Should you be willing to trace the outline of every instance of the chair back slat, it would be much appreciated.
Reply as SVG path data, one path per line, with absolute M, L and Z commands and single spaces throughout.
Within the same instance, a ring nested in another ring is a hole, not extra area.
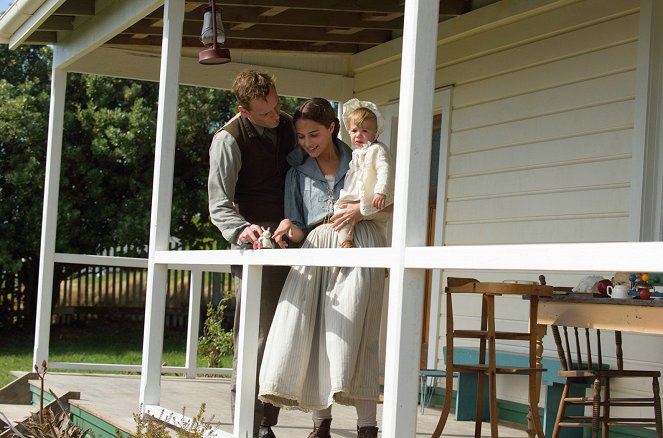
M 556 347 L 561 366 L 563 371 L 590 369 L 602 369 L 603 365 L 601 331 L 584 328 L 584 342 L 581 338 L 578 327 L 570 327 L 551 325 Z M 621 332 L 615 332 L 615 338 L 618 369 L 623 369 L 622 361 Z M 596 354 L 593 353 L 592 338 L 592 332 L 595 332 Z M 572 328 L 573 332 L 569 332 Z M 574 344 L 574 348 L 570 347 Z
M 622 335 L 621 331 L 615 331 L 616 357 L 618 370 L 623 370 L 623 362 L 622 339 Z
M 572 358 L 567 328 L 565 325 L 563 328 L 565 347 L 567 363 L 570 370 L 574 368 L 573 360 Z
M 562 370 L 567 371 L 569 370 L 569 366 L 566 359 L 564 347 L 562 346 L 562 342 L 558 326 L 553 325 L 551 326 L 557 350 L 558 355 L 562 369 Z
M 593 361 L 591 348 L 590 335 L 589 329 L 585 328 L 585 338 L 586 348 L 587 360 L 588 368 L 591 369 L 593 368 Z
M 583 367 L 583 363 L 581 350 L 580 343 L 580 338 L 578 332 L 578 328 L 574 326 L 574 336 L 576 347 L 576 351 L 577 365 L 578 369 L 582 369 Z
M 603 367 L 602 356 L 601 335 L 600 329 L 596 329 L 597 348 L 598 350 L 597 354 L 598 364 L 598 369 L 602 369 Z

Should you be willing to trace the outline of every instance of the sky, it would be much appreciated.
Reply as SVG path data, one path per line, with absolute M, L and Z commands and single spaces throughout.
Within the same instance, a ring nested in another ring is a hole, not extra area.
M 12 4 L 12 0 L 0 0 L 0 12 L 1 12 L 5 11 L 8 7 L 11 2 Z

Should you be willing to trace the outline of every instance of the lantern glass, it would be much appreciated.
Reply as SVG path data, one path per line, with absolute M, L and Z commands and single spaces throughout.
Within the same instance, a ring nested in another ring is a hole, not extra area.
M 201 35 L 201 41 L 207 46 L 211 46 L 213 43 L 213 29 L 212 14 L 211 10 L 207 10 L 204 14 L 203 25 Z M 216 14 L 217 38 L 217 43 L 222 45 L 225 41 L 225 33 L 224 31 L 220 12 L 217 11 Z

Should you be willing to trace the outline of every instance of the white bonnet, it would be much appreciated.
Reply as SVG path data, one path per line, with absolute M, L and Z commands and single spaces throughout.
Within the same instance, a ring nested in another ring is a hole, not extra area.
M 365 108 L 369 110 L 375 114 L 377 121 L 377 135 L 381 134 L 384 129 L 384 118 L 380 112 L 375 104 L 369 101 L 361 101 L 356 98 L 353 98 L 343 104 L 343 112 L 342 116 L 343 120 L 346 130 L 350 129 L 349 128 L 349 121 L 348 119 L 350 114 L 357 109 L 361 108 Z

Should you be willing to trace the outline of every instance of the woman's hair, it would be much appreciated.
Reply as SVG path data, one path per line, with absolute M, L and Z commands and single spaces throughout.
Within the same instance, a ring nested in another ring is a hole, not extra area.
M 347 117 L 348 126 L 350 122 L 354 122 L 356 126 L 361 128 L 365 122 L 372 122 L 377 130 L 378 125 L 377 118 L 374 112 L 369 109 L 364 107 L 360 107 L 350 113 Z
M 334 126 L 332 137 L 333 138 L 337 137 L 340 127 L 339 121 L 333 108 L 328 100 L 316 97 L 306 101 L 297 108 L 293 116 L 293 122 L 296 122 L 301 119 L 306 120 L 310 120 L 319 123 L 328 128 L 333 122 Z
M 273 88 L 275 89 L 275 79 L 271 74 L 254 70 L 247 70 L 239 73 L 235 78 L 232 85 L 232 90 L 238 102 L 238 104 L 248 110 L 251 110 L 250 106 L 250 102 L 255 99 L 260 99 L 265 100 Z

